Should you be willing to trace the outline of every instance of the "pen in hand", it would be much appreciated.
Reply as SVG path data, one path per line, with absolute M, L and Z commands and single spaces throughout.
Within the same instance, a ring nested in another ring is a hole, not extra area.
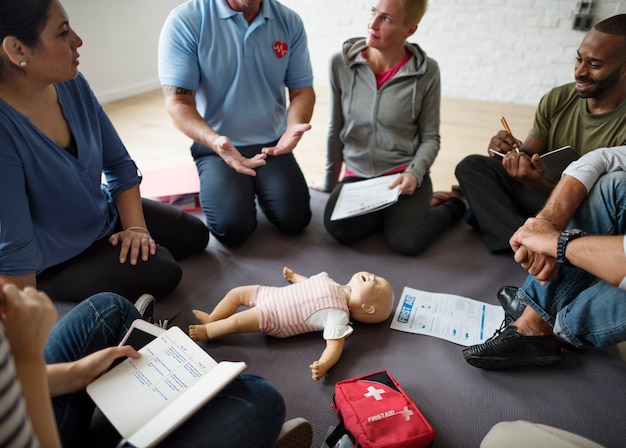
M 510 136 L 514 138 L 510 128 L 504 116 L 501 117 L 501 122 L 504 127 L 506 131 Z M 516 144 L 514 147 L 515 151 L 518 153 L 520 152 L 519 149 Z

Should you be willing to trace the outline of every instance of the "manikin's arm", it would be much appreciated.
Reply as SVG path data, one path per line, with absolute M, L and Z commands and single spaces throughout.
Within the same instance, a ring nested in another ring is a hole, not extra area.
M 345 338 L 338 339 L 328 339 L 326 347 L 320 358 L 309 366 L 311 369 L 312 379 L 318 381 L 337 363 L 341 356 L 344 346 Z
M 308 277 L 302 275 L 294 272 L 293 270 L 288 267 L 284 267 L 283 270 L 283 277 L 292 283 L 297 283 L 308 279 Z

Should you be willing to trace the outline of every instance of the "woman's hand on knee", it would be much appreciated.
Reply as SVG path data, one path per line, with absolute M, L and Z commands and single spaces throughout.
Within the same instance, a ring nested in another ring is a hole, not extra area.
M 156 255 L 156 242 L 151 237 L 149 233 L 127 229 L 109 236 L 109 242 L 114 246 L 120 245 L 120 254 L 119 259 L 120 263 L 125 263 L 127 259 L 130 259 L 130 265 L 136 265 L 140 254 L 142 261 L 147 261 L 150 255 Z

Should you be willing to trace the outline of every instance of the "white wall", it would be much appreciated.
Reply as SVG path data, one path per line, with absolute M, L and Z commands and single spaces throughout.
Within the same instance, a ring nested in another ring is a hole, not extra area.
M 472 99 L 534 105 L 549 88 L 572 80 L 575 52 L 585 32 L 572 30 L 573 14 L 578 0 L 430 0 L 430 6 L 418 30 L 411 40 L 417 42 L 440 63 L 442 75 L 442 92 L 444 97 Z M 87 77 L 100 100 L 106 102 L 159 87 L 156 70 L 157 40 L 162 23 L 170 9 L 183 0 L 63 0 L 72 24 L 85 41 L 81 54 L 81 70 Z M 373 0 L 281 0 L 301 15 L 307 29 L 316 85 L 327 86 L 327 61 L 346 38 L 366 34 L 366 26 Z M 618 13 L 626 13 L 626 0 L 595 0 L 593 7 L 595 22 Z
M 157 43 L 162 24 L 170 11 L 183 0 L 61 0 L 69 16 L 71 25 L 82 38 L 85 43 L 80 50 L 80 70 L 86 77 L 101 102 L 108 102 L 158 88 L 159 84 L 157 73 Z
M 438 61 L 442 75 L 442 96 L 447 97 L 536 105 L 543 93 L 552 87 L 573 80 L 573 66 L 577 48 L 585 32 L 572 30 L 573 14 L 578 2 L 574 0 L 430 0 L 428 10 L 417 31 L 410 40 L 419 43 L 426 52 Z M 344 39 L 354 36 L 364 36 L 373 0 L 280 0 L 301 14 L 307 30 L 317 84 L 327 85 L 327 62 L 331 54 L 339 49 Z M 594 23 L 617 13 L 626 13 L 626 0 L 596 0 L 593 5 Z

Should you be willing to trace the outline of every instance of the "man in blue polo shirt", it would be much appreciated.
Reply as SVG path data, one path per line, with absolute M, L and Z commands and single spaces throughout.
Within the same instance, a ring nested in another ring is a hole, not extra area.
M 211 233 L 222 243 L 231 247 L 241 245 L 256 228 L 256 200 L 271 223 L 286 234 L 298 234 L 309 224 L 311 217 L 309 189 L 292 152 L 303 135 L 309 128 L 315 100 L 312 71 L 304 26 L 298 14 L 274 0 L 189 0 L 172 11 L 164 24 L 159 41 L 159 77 L 165 93 L 166 107 L 177 128 L 194 141 L 191 149 L 200 177 L 200 200 Z M 286 100 L 286 89 L 289 93 L 289 106 Z

